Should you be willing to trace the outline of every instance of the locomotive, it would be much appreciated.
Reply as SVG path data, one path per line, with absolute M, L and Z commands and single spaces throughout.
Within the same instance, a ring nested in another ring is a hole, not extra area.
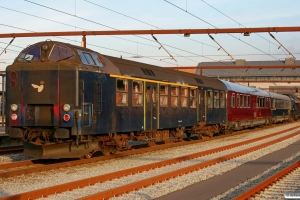
M 131 148 L 128 144 L 128 140 L 146 141 L 150 145 L 160 141 L 166 142 L 182 140 L 185 133 L 188 137 L 192 134 L 197 134 L 199 138 L 212 136 L 254 126 L 263 125 L 299 118 L 299 99 L 244 86 L 221 80 L 173 70 L 105 55 L 86 48 L 56 41 L 43 41 L 32 45 L 23 50 L 10 66 L 6 67 L 6 133 L 13 139 L 22 139 L 24 147 L 24 155 L 37 158 L 50 159 L 91 157 L 92 154 L 100 149 L 104 155 L 111 154 Z

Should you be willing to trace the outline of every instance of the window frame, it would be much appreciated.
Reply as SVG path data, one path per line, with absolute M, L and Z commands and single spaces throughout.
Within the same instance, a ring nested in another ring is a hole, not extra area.
M 226 106 L 226 102 L 225 99 L 226 101 L 225 92 L 224 91 L 220 91 L 220 108 L 225 108 Z
M 104 67 L 104 65 L 101 58 L 99 58 L 99 57 L 96 53 L 92 52 L 85 51 L 79 50 L 77 48 L 77 52 L 82 63 L 86 65 L 101 67 Z M 90 60 L 94 61 L 93 62 L 93 64 L 89 63 L 89 61 L 86 56 L 88 56 Z
M 163 107 L 168 107 L 169 103 L 168 99 L 169 95 L 168 93 L 169 89 L 169 85 L 164 84 L 160 84 L 162 85 L 159 85 L 159 92 L 160 106 Z M 161 93 L 162 89 L 161 87 L 164 87 L 164 94 Z
M 117 78 L 116 81 L 116 105 L 119 106 L 128 106 L 128 79 L 123 79 Z M 122 81 L 121 80 L 124 82 L 125 80 L 124 87 L 126 89 L 122 90 L 118 89 L 118 81 Z M 126 102 L 127 103 L 122 103 L 124 102 L 124 99 Z M 125 99 L 123 98 L 125 97 Z
M 189 93 L 188 88 L 184 87 L 181 87 L 180 90 L 180 103 L 181 107 L 188 107 L 188 95 Z M 185 101 L 185 105 L 184 103 Z
M 171 107 L 178 107 L 179 105 L 179 100 L 178 102 L 179 98 L 179 87 L 177 86 L 172 86 L 171 84 Z M 173 94 L 173 89 L 176 89 L 174 91 L 176 92 L 174 93 Z
M 136 107 L 141 106 L 145 105 L 144 104 L 143 99 L 143 81 L 139 81 L 133 80 L 132 83 L 132 106 Z M 140 88 L 135 87 L 138 86 L 139 84 Z M 135 90 L 138 89 L 138 91 Z
M 191 101 L 189 101 L 190 105 L 189 104 L 190 108 L 194 108 L 194 110 L 197 106 L 197 89 L 193 89 L 191 87 L 189 92 L 190 96 L 189 100 Z M 193 94 L 194 92 L 194 96 Z
M 206 97 L 207 104 L 207 108 L 213 108 L 213 99 L 214 95 L 213 97 L 214 94 L 212 90 L 207 90 L 207 99 Z
M 219 108 L 220 106 L 220 92 L 216 90 L 214 90 L 213 96 L 214 94 L 213 99 L 213 103 L 214 105 L 213 104 L 214 108 Z

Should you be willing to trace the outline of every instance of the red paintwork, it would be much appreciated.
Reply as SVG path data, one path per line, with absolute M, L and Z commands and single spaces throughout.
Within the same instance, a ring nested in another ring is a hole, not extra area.
M 229 122 L 247 120 L 251 120 L 265 118 L 270 118 L 271 116 L 271 109 L 269 108 L 257 108 L 256 103 L 256 95 L 252 95 L 247 93 L 246 95 L 250 95 L 250 99 L 251 105 L 250 103 L 250 108 L 232 108 L 230 105 L 230 97 L 232 93 L 235 93 L 235 98 L 236 98 L 236 94 L 244 94 L 242 93 L 238 93 L 234 91 L 228 91 L 227 97 L 228 99 L 227 103 L 228 113 L 228 120 Z M 270 98 L 269 101 L 270 103 Z M 236 104 L 236 99 L 235 101 Z

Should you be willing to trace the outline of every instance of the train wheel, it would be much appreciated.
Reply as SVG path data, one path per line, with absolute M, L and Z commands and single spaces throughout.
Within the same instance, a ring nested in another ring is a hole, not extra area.
M 102 154 L 106 156 L 107 155 L 116 154 L 117 153 L 117 149 L 116 146 L 106 146 L 108 147 L 102 150 Z
M 99 147 L 97 144 L 97 147 L 87 154 L 82 157 L 83 159 L 87 159 L 91 158 L 94 153 L 98 151 Z

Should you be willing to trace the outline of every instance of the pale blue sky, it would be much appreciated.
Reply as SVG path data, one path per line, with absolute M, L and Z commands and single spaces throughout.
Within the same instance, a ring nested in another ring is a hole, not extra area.
M 220 28 L 249 27 L 300 26 L 299 20 L 300 16 L 300 1 L 296 0 L 212 0 L 208 1 L 194 0 L 169 0 L 169 2 L 162 0 L 72 0 L 48 0 L 42 1 L 32 0 L 28 1 L 18 0 L 0 1 L 0 33 L 29 32 L 71 31 L 94 30 L 109 30 L 116 29 L 120 30 L 145 29 L 184 29 L 213 28 L 213 26 Z M 130 36 L 87 36 L 87 47 L 103 54 L 130 59 L 160 66 L 195 66 L 200 62 L 225 60 L 230 58 L 223 50 L 217 51 L 218 47 L 207 35 L 191 35 L 190 39 L 177 35 L 154 35 L 177 60 L 177 62 L 170 60 L 168 54 L 162 50 L 158 50 L 159 45 L 149 36 L 144 35 L 140 37 L 128 35 Z M 212 35 L 235 59 L 258 60 L 270 60 L 283 59 L 288 56 L 278 46 L 277 42 L 272 39 L 267 32 L 259 34 L 251 34 L 250 38 L 239 34 L 231 34 L 235 37 L 225 34 Z M 60 38 L 50 37 L 26 38 L 16 38 L 5 54 L 0 55 L 0 70 L 4 70 L 6 66 L 10 64 L 22 49 L 31 44 L 48 39 L 61 41 L 80 45 L 81 36 Z M 296 58 L 300 59 L 300 32 L 291 33 L 272 33 Z M 0 39 L 0 53 L 7 44 L 12 38 Z M 230 19 L 214 9 L 215 8 L 229 16 Z M 144 58 L 131 58 L 137 54 Z M 209 3 L 213 8 L 205 3 Z

